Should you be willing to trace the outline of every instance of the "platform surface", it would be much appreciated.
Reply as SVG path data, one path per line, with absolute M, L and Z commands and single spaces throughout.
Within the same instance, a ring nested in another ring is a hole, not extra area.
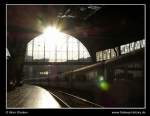
M 46 90 L 40 87 L 32 85 L 23 85 L 23 86 L 15 88 L 13 91 L 8 92 L 6 98 L 7 96 L 6 105 L 7 103 L 7 108 L 32 108 L 30 109 L 39 108 L 61 108 L 60 104 L 59 104 L 53 96 Z

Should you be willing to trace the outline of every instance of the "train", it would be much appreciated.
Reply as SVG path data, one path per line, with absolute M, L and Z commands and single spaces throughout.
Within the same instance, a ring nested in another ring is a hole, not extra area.
M 105 80 L 111 83 L 118 80 L 131 81 L 142 81 L 140 80 L 144 79 L 144 49 L 142 49 L 131 53 L 122 55 L 118 57 L 108 60 L 99 62 L 88 66 L 83 67 L 57 75 L 54 76 L 56 76 L 54 81 L 60 82 L 58 81 L 64 81 L 68 83 L 73 83 L 71 84 L 78 82 L 93 82 L 101 80 Z M 49 81 L 51 81 L 50 79 Z
M 99 104 L 107 107 L 110 106 L 110 107 L 117 106 L 125 106 L 129 107 L 144 106 L 144 84 L 145 70 L 144 57 L 145 59 L 144 53 L 144 49 L 140 49 L 133 52 L 116 57 L 112 59 L 103 61 L 90 65 L 83 67 L 70 71 L 65 72 L 58 75 L 52 75 L 56 77 L 52 80 L 49 78 L 40 78 L 33 81 L 32 79 L 32 84 L 34 84 L 42 86 L 46 86 L 50 88 L 55 88 L 63 90 L 78 91 L 88 93 L 95 96 L 89 100 L 93 100 L 95 102 L 99 103 Z M 108 104 L 108 100 L 108 99 L 114 99 L 109 102 Z M 106 98 L 109 96 L 107 100 Z

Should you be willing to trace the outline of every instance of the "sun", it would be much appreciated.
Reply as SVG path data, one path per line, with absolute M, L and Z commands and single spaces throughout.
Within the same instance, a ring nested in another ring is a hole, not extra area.
M 48 40 L 46 41 L 50 41 L 54 43 L 54 44 L 59 42 L 62 40 L 60 39 L 62 34 L 59 29 L 59 28 L 54 27 L 50 26 L 49 26 L 43 30 L 43 36 Z
M 43 30 L 44 35 L 45 34 L 54 34 L 59 32 L 59 29 L 55 27 L 49 26 L 47 27 Z

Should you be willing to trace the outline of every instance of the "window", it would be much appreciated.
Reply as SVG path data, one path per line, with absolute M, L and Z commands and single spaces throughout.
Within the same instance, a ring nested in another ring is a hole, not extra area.
M 40 75 L 48 75 L 48 71 L 44 71 L 46 72 L 40 72 Z
M 135 50 L 137 50 L 141 48 L 144 48 L 145 46 L 145 40 L 144 39 L 139 41 L 138 41 L 127 44 L 123 45 L 121 45 L 121 54 L 125 54 L 131 52 Z
M 115 49 L 107 49 L 103 51 L 96 52 L 96 59 L 97 61 L 101 61 L 105 60 L 110 59 L 116 56 L 116 54 L 114 50 Z
M 6 58 L 8 59 L 10 56 L 10 54 L 7 48 L 6 49 Z
M 35 38 L 28 43 L 27 47 L 27 51 L 25 60 L 28 61 L 40 61 L 57 62 L 63 62 L 80 61 L 90 61 L 90 56 L 88 51 L 86 48 L 80 41 L 73 37 L 69 35 L 59 32 L 59 34 L 54 36 L 47 36 L 44 34 L 41 35 Z
M 123 45 L 120 46 L 121 54 L 125 54 L 141 48 L 144 48 L 145 46 L 145 40 L 144 39 L 142 40 L 130 43 Z M 114 49 L 116 49 L 117 50 L 117 47 L 109 49 L 108 49 L 101 51 L 96 52 L 96 61 L 101 61 L 109 59 L 116 57 L 116 54 Z M 120 51 L 118 51 L 116 51 L 118 52 Z

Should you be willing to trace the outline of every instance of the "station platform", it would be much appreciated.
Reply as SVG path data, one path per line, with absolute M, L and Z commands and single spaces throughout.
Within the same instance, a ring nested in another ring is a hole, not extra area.
M 28 85 L 26 84 L 20 87 L 15 88 L 13 91 L 8 92 L 6 98 L 7 96 L 6 104 L 8 109 L 11 108 L 26 108 L 28 109 L 41 108 L 39 109 L 44 108 L 61 108 L 61 106 L 56 100 L 48 91 L 43 88 L 36 86 L 32 85 Z

